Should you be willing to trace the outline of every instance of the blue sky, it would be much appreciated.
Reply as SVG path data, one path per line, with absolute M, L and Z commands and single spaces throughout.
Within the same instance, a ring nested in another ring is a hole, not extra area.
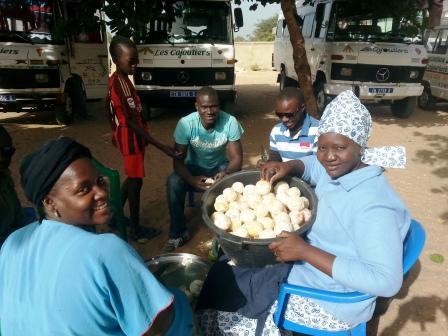
M 260 3 L 256 11 L 250 11 L 249 6 L 253 4 L 253 2 L 249 2 L 245 0 L 242 0 L 241 9 L 242 7 L 244 21 L 244 25 L 239 31 L 235 33 L 235 36 L 241 36 L 245 37 L 251 34 L 257 22 L 271 17 L 279 13 L 280 9 L 280 4 L 275 4 L 271 5 L 267 4 L 264 8 Z

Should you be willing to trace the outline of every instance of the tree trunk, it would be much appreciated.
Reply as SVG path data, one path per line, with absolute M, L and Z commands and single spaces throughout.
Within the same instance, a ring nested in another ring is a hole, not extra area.
M 307 60 L 304 40 L 301 29 L 296 19 L 296 9 L 295 0 L 281 0 L 281 6 L 289 32 L 291 44 L 292 44 L 294 65 L 295 70 L 297 74 L 299 85 L 304 96 L 307 112 L 315 118 L 320 119 L 317 110 L 317 106 L 312 83 L 310 66 Z

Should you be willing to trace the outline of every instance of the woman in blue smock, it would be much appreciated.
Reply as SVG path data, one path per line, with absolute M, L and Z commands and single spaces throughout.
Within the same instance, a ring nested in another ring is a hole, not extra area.
M 1 335 L 96 335 L 180 335 L 192 335 L 192 316 L 186 297 L 177 292 L 172 292 L 161 285 L 149 271 L 143 261 L 132 247 L 113 234 L 95 234 L 82 229 L 87 226 L 108 224 L 111 216 L 108 200 L 107 182 L 94 167 L 89 149 L 69 138 L 61 138 L 51 141 L 25 158 L 20 169 L 22 186 L 27 197 L 35 206 L 43 208 L 44 218 L 11 234 L 2 247 L 0 254 L 0 317 Z
M 404 147 L 367 148 L 367 143 L 371 133 L 372 121 L 368 111 L 351 91 L 345 91 L 335 98 L 326 108 L 320 122 L 317 155 L 282 163 L 266 163 L 260 176 L 273 184 L 288 175 L 298 176 L 314 186 L 318 199 L 317 217 L 305 240 L 294 233 L 282 232 L 279 239 L 269 246 L 279 262 L 294 264 L 287 276 L 287 283 L 337 292 L 359 291 L 377 296 L 390 297 L 397 293 L 402 283 L 402 268 L 403 242 L 410 225 L 411 217 L 404 204 L 386 180 L 383 167 L 403 168 L 405 164 Z M 375 298 L 354 304 L 330 303 L 292 295 L 289 301 L 285 315 L 286 319 L 312 328 L 334 331 L 346 330 L 371 318 L 375 305 Z M 275 298 L 267 308 L 269 313 L 264 320 L 250 318 L 243 313 L 250 310 L 246 305 L 253 301 L 251 297 L 246 296 L 245 304 L 232 311 L 223 309 L 216 303 L 209 309 L 204 305 L 198 315 L 198 320 L 206 335 L 280 335 L 279 331 L 273 323 L 272 315 L 276 308 Z M 256 289 L 250 289 L 251 284 L 237 279 L 239 291 L 245 293 L 255 292 L 262 297 L 266 287 L 278 286 L 276 282 L 260 283 Z M 224 282 L 218 286 L 205 282 L 204 289 L 228 286 Z M 276 272 L 281 265 L 268 268 L 272 274 Z

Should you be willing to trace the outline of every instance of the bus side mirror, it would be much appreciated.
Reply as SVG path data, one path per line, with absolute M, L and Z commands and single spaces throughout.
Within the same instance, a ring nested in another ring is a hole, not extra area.
M 235 26 L 238 28 L 243 27 L 244 24 L 243 19 L 242 9 L 238 7 L 236 8 L 234 8 L 234 12 Z

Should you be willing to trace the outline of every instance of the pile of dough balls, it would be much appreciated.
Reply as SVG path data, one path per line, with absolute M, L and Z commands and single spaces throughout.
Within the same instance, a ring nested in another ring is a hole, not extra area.
M 213 223 L 219 228 L 237 236 L 245 238 L 262 239 L 276 238 L 282 231 L 292 232 L 298 230 L 300 226 L 309 221 L 311 217 L 311 212 L 309 209 L 309 200 L 305 197 L 301 196 L 300 190 L 296 187 L 289 187 L 288 183 L 281 181 L 276 184 L 273 191 L 269 181 L 259 180 L 256 185 L 250 184 L 245 186 L 240 182 L 233 183 L 232 187 L 224 189 L 221 195 L 217 196 L 214 203 L 215 212 L 211 216 Z

